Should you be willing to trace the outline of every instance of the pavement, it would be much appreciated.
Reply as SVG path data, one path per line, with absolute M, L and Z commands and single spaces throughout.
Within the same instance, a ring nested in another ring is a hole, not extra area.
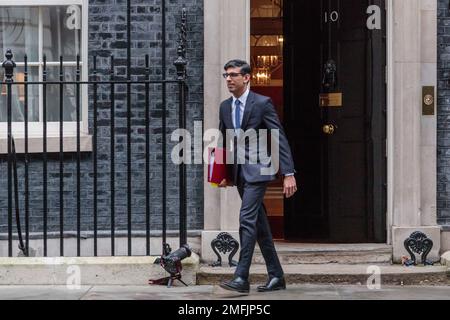
M 251 287 L 250 294 L 246 295 L 235 294 L 222 289 L 216 285 L 201 285 L 185 287 L 177 286 L 170 288 L 163 286 L 92 286 L 70 287 L 64 285 L 54 286 L 35 286 L 27 285 L 19 286 L 15 285 L 5 286 L 0 286 L 0 300 L 186 300 L 233 300 L 237 301 L 250 300 L 450 300 L 450 286 L 383 286 L 379 289 L 370 289 L 365 285 L 340 285 L 328 284 L 324 285 L 312 284 L 301 284 L 297 285 L 288 285 L 287 290 L 268 293 L 258 293 L 255 286 Z

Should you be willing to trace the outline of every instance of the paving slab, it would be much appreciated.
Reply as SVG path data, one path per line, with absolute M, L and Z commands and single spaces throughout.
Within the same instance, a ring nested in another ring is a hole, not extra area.
M 298 284 L 288 285 L 287 290 L 268 293 L 260 293 L 256 291 L 256 285 L 252 285 L 250 294 L 246 295 L 229 292 L 215 285 L 208 285 L 168 288 L 164 286 L 84 286 L 78 289 L 69 289 L 65 286 L 0 286 L 0 299 L 11 300 L 141 300 L 170 300 L 179 301 L 208 300 L 221 300 L 234 301 L 257 300 L 265 301 L 276 300 L 450 300 L 450 286 L 386 286 L 382 285 L 380 289 L 370 289 L 364 285 L 339 285 Z
M 215 298 L 211 293 L 213 290 L 213 286 L 192 286 L 186 287 L 176 286 L 169 288 L 165 286 L 94 286 L 87 294 L 82 297 L 83 300 L 117 300 L 115 299 L 124 300 L 207 300 Z
M 346 300 L 450 300 L 450 286 L 435 286 L 431 287 L 425 286 L 382 286 L 380 290 L 371 290 L 364 286 L 337 286 L 336 289 L 341 299 Z
M 81 286 L 78 288 L 69 289 L 67 286 L 57 285 L 49 285 L 45 286 L 39 285 L 2 285 L 0 288 L 0 300 L 78 300 L 82 298 L 91 288 L 91 286 Z

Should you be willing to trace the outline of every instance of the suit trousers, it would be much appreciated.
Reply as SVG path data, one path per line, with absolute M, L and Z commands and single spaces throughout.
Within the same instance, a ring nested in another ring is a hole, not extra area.
M 239 234 L 241 247 L 239 261 L 234 275 L 248 280 L 249 275 L 249 271 L 256 243 L 258 243 L 266 264 L 268 274 L 270 278 L 283 276 L 283 271 L 276 252 L 271 233 L 263 200 L 267 186 L 267 182 L 249 183 L 245 180 L 242 174 L 242 170 L 238 170 L 238 178 L 237 185 L 238 191 L 242 200 L 242 205 L 240 211 L 240 223 Z

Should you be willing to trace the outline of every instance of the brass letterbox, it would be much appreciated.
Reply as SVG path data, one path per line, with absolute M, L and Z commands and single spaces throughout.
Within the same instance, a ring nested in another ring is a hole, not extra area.
M 322 107 L 341 107 L 342 105 L 342 93 L 324 93 L 319 95 L 319 106 Z

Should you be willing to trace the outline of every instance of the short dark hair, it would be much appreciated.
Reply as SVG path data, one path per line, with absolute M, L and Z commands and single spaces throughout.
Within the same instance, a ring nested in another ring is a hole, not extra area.
M 246 61 L 237 59 L 233 59 L 235 60 L 231 60 L 225 64 L 224 69 L 225 71 L 230 68 L 241 68 L 241 72 L 245 75 L 247 74 L 251 74 L 251 67 Z

